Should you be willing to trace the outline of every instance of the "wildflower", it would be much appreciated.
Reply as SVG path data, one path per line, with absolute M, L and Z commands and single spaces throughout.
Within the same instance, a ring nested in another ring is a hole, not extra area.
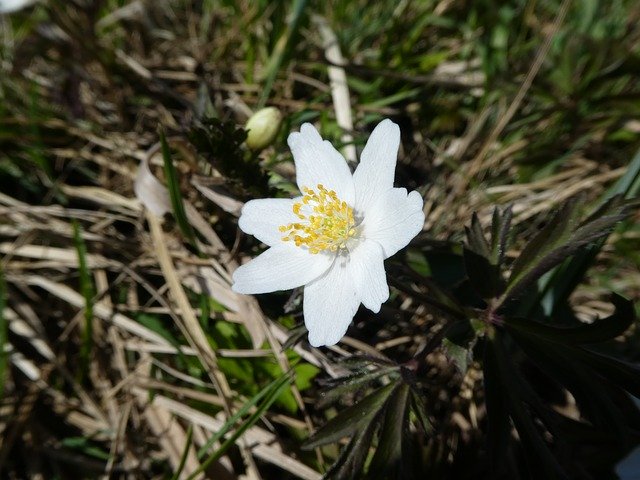
M 246 233 L 251 234 L 270 247 L 260 255 L 234 272 L 234 290 L 240 293 L 255 294 L 295 288 L 304 285 L 303 312 L 311 346 L 335 345 L 346 332 L 360 304 L 377 313 L 389 296 L 389 291 L 383 261 L 405 246 L 422 229 L 424 222 L 423 201 L 418 192 L 393 187 L 394 176 L 400 133 L 398 126 L 389 120 L 384 120 L 373 131 L 362 153 L 360 162 L 352 176 L 344 158 L 328 141 L 324 141 L 312 124 L 303 124 L 299 132 L 290 133 L 288 140 L 296 164 L 297 180 L 302 196 L 292 199 L 262 199 L 249 201 L 243 207 L 238 226 Z

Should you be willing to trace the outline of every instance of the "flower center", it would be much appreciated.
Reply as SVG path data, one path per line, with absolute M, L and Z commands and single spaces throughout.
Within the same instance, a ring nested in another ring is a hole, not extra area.
M 311 254 L 316 254 L 322 251 L 328 251 L 335 252 L 346 247 L 347 242 L 356 235 L 356 231 L 353 210 L 346 202 L 339 199 L 335 191 L 326 189 L 322 184 L 318 184 L 316 190 L 304 187 L 302 201 L 294 203 L 293 212 L 301 221 L 278 227 L 281 233 L 285 234 L 281 239 L 286 242 L 293 241 L 297 247 L 307 247 Z

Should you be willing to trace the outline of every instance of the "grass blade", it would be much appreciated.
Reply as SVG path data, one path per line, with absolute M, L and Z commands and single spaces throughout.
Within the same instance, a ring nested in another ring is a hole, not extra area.
M 83 379 L 87 371 L 93 345 L 93 300 L 95 293 L 90 273 L 87 265 L 86 254 L 86 246 L 83 239 L 80 225 L 75 220 L 72 222 L 74 242 L 78 257 L 78 262 L 80 290 L 85 302 L 84 317 L 85 321 L 80 352 L 80 368 L 81 376 Z
M 185 443 L 184 449 L 182 453 L 178 467 L 171 478 L 171 480 L 178 480 L 180 477 L 185 465 L 191 443 L 193 432 L 193 426 L 190 424 L 187 431 L 187 437 Z
M 170 150 L 164 133 L 161 128 L 159 132 L 165 175 L 167 184 L 167 188 L 171 202 L 174 215 L 177 223 L 182 233 L 190 244 L 197 250 L 197 244 L 194 230 L 189 222 L 184 208 L 178 175 L 172 160 Z
M 307 3 L 307 0 L 295 0 L 293 4 L 293 11 L 290 22 L 282 35 L 278 40 L 275 46 L 270 59 L 265 69 L 266 73 L 265 78 L 265 84 L 258 103 L 255 109 L 256 111 L 264 107 L 273 87 L 274 82 L 285 56 L 290 48 L 291 41 L 297 31 L 302 14 Z
M 209 448 L 214 443 L 223 437 L 233 426 L 238 420 L 263 398 L 265 399 L 248 418 L 236 429 L 232 435 L 223 442 L 221 446 L 206 459 L 197 470 L 190 475 L 186 480 L 192 480 L 205 470 L 215 461 L 221 457 L 237 440 L 247 429 L 254 425 L 263 414 L 275 401 L 278 397 L 291 382 L 292 378 L 290 374 L 287 373 L 267 386 L 245 404 L 238 412 L 228 419 L 224 426 L 210 438 L 197 454 L 200 459 L 202 452 Z

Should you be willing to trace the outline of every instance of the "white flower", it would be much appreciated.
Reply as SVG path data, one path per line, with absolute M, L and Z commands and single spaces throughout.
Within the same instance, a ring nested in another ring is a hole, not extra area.
M 288 140 L 296 165 L 298 186 L 304 195 L 293 199 L 262 199 L 249 201 L 243 207 L 238 226 L 246 233 L 251 234 L 271 248 L 233 272 L 234 290 L 239 293 L 254 294 L 290 289 L 304 285 L 303 312 L 311 346 L 335 345 L 344 335 L 360 304 L 377 313 L 389 296 L 389 291 L 383 261 L 408 244 L 411 239 L 420 232 L 424 224 L 423 201 L 418 192 L 393 187 L 396 160 L 400 139 L 399 127 L 389 120 L 383 120 L 373 131 L 361 155 L 361 161 L 352 175 L 344 158 L 328 141 L 324 141 L 312 124 L 303 124 L 299 132 L 290 133 Z

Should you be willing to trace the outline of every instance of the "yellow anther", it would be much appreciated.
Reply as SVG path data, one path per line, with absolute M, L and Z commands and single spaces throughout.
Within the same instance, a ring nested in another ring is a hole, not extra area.
M 335 191 L 326 189 L 323 184 L 318 184 L 316 190 L 306 187 L 302 189 L 304 194 L 301 201 L 293 204 L 292 211 L 301 221 L 280 226 L 279 231 L 286 234 L 282 237 L 282 241 L 293 241 L 298 247 L 306 247 L 311 254 L 316 254 L 326 250 L 335 252 L 346 247 L 348 240 L 357 234 L 352 208 L 346 202 L 339 199 Z M 309 206 L 311 211 L 315 215 L 309 215 Z M 305 215 L 305 205 L 307 209 Z

